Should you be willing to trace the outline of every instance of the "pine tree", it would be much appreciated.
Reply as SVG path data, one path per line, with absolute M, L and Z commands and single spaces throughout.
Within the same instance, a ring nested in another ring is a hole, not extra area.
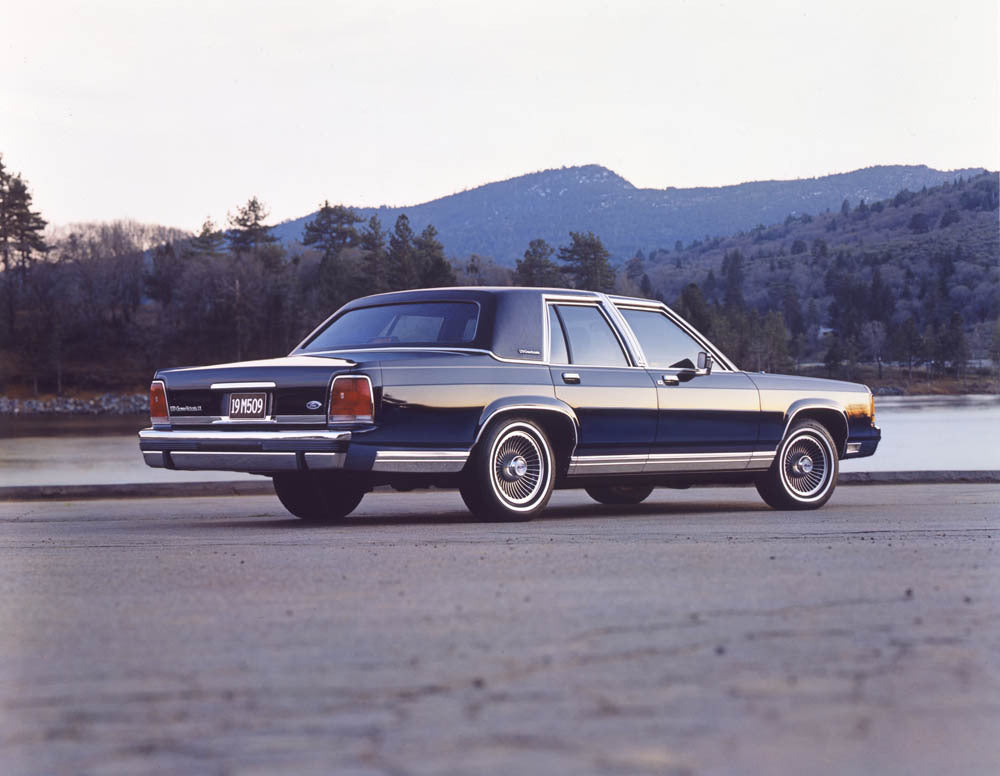
M 414 263 L 414 235 L 408 219 L 405 213 L 399 215 L 395 223 L 393 231 L 389 241 L 387 283 L 390 290 L 403 290 L 417 287 L 418 277 Z
M 43 235 L 47 223 L 37 211 L 32 210 L 32 196 L 27 184 L 19 174 L 11 175 L 4 170 L 0 159 L 0 252 L 2 256 L 7 301 L 8 329 L 13 336 L 15 328 L 18 290 L 25 288 L 29 269 L 34 261 L 48 250 Z
M 418 272 L 419 282 L 422 287 L 431 288 L 456 285 L 455 272 L 445 257 L 443 245 L 437 238 L 437 232 L 434 226 L 429 224 L 414 241 L 414 263 Z
M 254 195 L 245 205 L 237 208 L 236 214 L 229 214 L 228 219 L 230 229 L 226 235 L 231 252 L 238 257 L 246 253 L 254 253 L 263 246 L 276 242 L 276 238 L 270 233 L 271 228 L 263 223 L 269 216 L 268 208 Z
M 629 261 L 626 265 L 625 270 L 626 277 L 634 283 L 638 284 L 646 270 L 645 265 L 645 258 L 641 250 L 637 250 L 636 254 Z
M 615 282 L 615 272 L 609 261 L 610 254 L 605 248 L 600 238 L 592 232 L 570 232 L 571 244 L 559 248 L 559 259 L 567 264 L 560 269 L 564 273 L 571 276 L 576 287 L 596 291 L 605 292 L 613 290 Z
M 334 260 L 343 248 L 358 243 L 359 236 L 354 226 L 363 220 L 351 209 L 342 205 L 331 206 L 329 201 L 325 201 L 312 219 L 305 224 L 302 243 L 306 246 L 314 246 L 321 251 L 324 261 Z
M 225 237 L 210 218 L 206 218 L 202 225 L 199 234 L 190 240 L 189 248 L 192 253 L 208 255 L 216 255 L 221 252 L 225 241 Z
M 341 205 L 332 206 L 326 200 L 313 218 L 305 224 L 302 244 L 308 247 L 314 247 L 321 251 L 318 282 L 323 300 L 332 307 L 338 306 L 354 295 L 355 284 L 352 271 L 341 259 L 341 252 L 350 245 L 357 243 L 359 237 L 354 225 L 361 221 L 354 211 Z
M 517 260 L 514 276 L 515 285 L 533 287 L 548 287 L 560 285 L 560 270 L 551 259 L 555 251 L 544 239 L 535 239 L 530 242 L 528 249 L 523 253 L 523 259 Z
M 386 248 L 386 237 L 379 219 L 376 215 L 372 215 L 369 220 L 367 228 L 360 233 L 359 245 L 363 252 L 363 257 L 362 261 L 363 271 L 360 283 L 362 293 L 367 294 L 381 293 L 388 290 L 386 278 L 387 261 Z
M 743 267 L 743 256 L 739 250 L 735 249 L 726 253 L 723 258 L 722 274 L 725 279 L 724 303 L 726 307 L 740 309 L 745 307 L 743 292 L 744 279 L 745 275 Z
M 706 336 L 712 336 L 712 319 L 709 306 L 700 288 L 695 283 L 690 283 L 683 288 L 676 305 L 678 312 L 696 328 Z

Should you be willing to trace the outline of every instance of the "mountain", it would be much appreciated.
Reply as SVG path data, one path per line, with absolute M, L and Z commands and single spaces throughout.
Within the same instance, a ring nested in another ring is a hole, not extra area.
M 984 172 L 981 168 L 941 171 L 924 166 L 878 166 L 824 177 L 781 181 L 762 181 L 719 187 L 640 189 L 612 171 L 595 164 L 542 171 L 496 182 L 411 207 L 354 208 L 366 219 L 376 213 L 387 230 L 404 211 L 417 232 L 430 223 L 436 227 L 448 255 L 461 258 L 474 253 L 494 258 L 498 263 L 512 267 L 532 239 L 542 237 L 554 246 L 567 243 L 569 231 L 592 231 L 599 235 L 617 263 L 628 259 L 639 249 L 647 252 L 710 236 L 725 235 L 784 220 L 787 215 L 839 210 L 845 198 L 854 206 L 863 199 L 873 201 L 890 198 L 902 189 L 919 190 Z M 311 214 L 276 226 L 274 232 L 285 244 L 298 241 Z

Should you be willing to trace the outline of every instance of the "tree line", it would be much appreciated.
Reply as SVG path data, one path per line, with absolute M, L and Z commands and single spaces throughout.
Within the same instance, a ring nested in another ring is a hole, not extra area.
M 289 249 L 273 235 L 267 207 L 256 195 L 230 213 L 223 228 L 206 219 L 197 234 L 125 221 L 77 225 L 47 232 L 45 220 L 33 209 L 30 191 L 24 179 L 0 167 L 0 249 L 3 261 L 1 288 L 6 324 L 0 328 L 0 392 L 15 381 L 24 381 L 35 391 L 62 393 L 67 386 L 89 389 L 124 388 L 140 383 L 157 367 L 283 355 L 312 328 L 348 300 L 365 295 L 412 288 L 475 284 L 573 285 L 612 290 L 616 276 L 598 236 L 574 232 L 553 263 L 554 250 L 538 239 L 532 242 L 515 272 L 474 255 L 463 262 L 449 261 L 433 224 L 416 233 L 403 213 L 387 231 L 376 215 L 364 222 L 351 208 L 324 202 L 304 230 L 300 246 Z
M 305 226 L 300 245 L 286 246 L 274 236 L 266 205 L 255 196 L 229 214 L 223 227 L 206 219 L 197 234 L 125 221 L 51 229 L 33 208 L 30 188 L 21 175 L 7 172 L 0 157 L 0 279 L 5 325 L 0 328 L 0 391 L 17 378 L 37 391 L 62 392 L 65 385 L 94 389 L 132 387 L 157 367 L 282 355 L 340 305 L 358 296 L 412 288 L 460 285 L 511 285 L 583 288 L 666 300 L 744 368 L 792 372 L 804 363 L 823 363 L 830 375 L 853 377 L 861 361 L 881 366 L 890 361 L 961 375 L 971 355 L 997 349 L 997 299 L 971 286 L 969 248 L 948 249 L 939 245 L 918 263 L 829 245 L 830 221 L 836 219 L 841 234 L 855 222 L 887 207 L 909 207 L 925 193 L 910 195 L 818 217 L 796 216 L 779 227 L 752 229 L 727 249 L 725 241 L 710 241 L 637 255 L 616 270 L 600 237 L 589 231 L 569 232 L 567 244 L 553 246 L 542 239 L 531 240 L 514 268 L 498 266 L 488 257 L 449 258 L 433 224 L 416 233 L 403 212 L 388 229 L 375 214 L 366 221 L 348 207 L 324 202 Z M 955 210 L 995 207 L 991 192 L 976 184 L 958 193 Z M 903 217 L 911 236 L 924 226 L 908 213 Z M 951 230 L 963 215 L 932 216 Z M 717 246 L 725 248 L 718 261 L 710 259 Z

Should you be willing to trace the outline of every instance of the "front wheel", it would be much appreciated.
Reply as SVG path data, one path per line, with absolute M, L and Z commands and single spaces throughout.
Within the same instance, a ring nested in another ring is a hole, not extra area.
M 502 521 L 526 521 L 543 510 L 551 495 L 554 482 L 553 453 L 545 432 L 531 420 L 524 418 L 514 418 L 498 422 L 490 428 L 477 445 L 464 480 L 460 486 L 460 493 L 467 507 L 480 519 Z
M 771 467 L 756 483 L 758 492 L 766 503 L 777 509 L 803 510 L 820 508 L 830 499 L 837 482 L 839 467 L 835 444 L 828 430 L 820 422 L 805 420 L 793 426 L 779 448 Z
M 602 504 L 613 505 L 636 505 L 644 501 L 653 492 L 653 487 L 644 485 L 613 485 L 609 486 L 597 486 L 586 488 L 586 492 L 595 500 Z
M 365 487 L 349 482 L 346 478 L 334 475 L 301 472 L 274 474 L 273 481 L 276 494 L 284 507 L 295 516 L 310 522 L 334 522 L 343 518 L 358 506 L 366 492 Z

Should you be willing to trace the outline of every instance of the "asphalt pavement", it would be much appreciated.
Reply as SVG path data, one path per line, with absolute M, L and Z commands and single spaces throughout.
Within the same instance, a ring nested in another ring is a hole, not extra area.
M 342 526 L 310 527 L 285 514 L 273 496 L 0 502 L 0 772 L 7 774 L 588 774 L 994 774 L 1000 759 L 1000 486 L 985 484 L 842 487 L 820 512 L 793 513 L 768 510 L 752 489 L 662 490 L 634 509 L 596 505 L 582 492 L 558 492 L 545 516 L 525 524 L 474 523 L 452 492 L 376 493 Z

